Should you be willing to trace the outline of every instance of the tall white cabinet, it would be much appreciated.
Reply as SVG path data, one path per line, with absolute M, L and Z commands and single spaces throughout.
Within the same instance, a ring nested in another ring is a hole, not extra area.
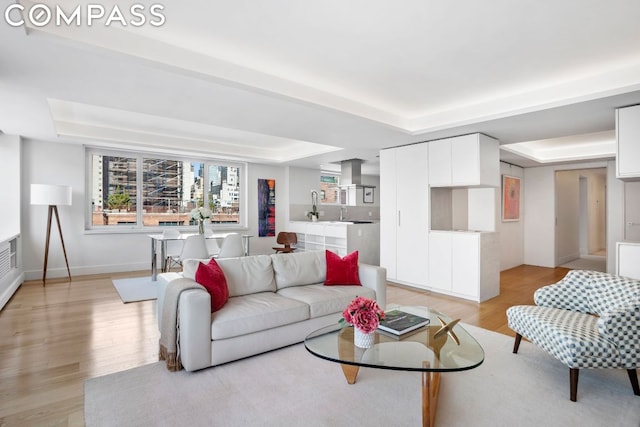
M 381 177 L 380 182 L 381 193 L 380 206 L 381 213 L 380 230 L 381 234 L 380 251 L 381 266 L 387 268 L 387 276 L 389 280 L 422 288 L 427 288 L 428 274 L 427 266 L 428 254 L 429 207 L 428 169 L 428 146 L 422 143 L 381 151 L 380 158 Z
M 482 134 L 474 134 L 383 150 L 380 157 L 381 175 L 381 242 L 380 247 L 381 265 L 387 268 L 387 278 L 392 281 L 476 301 L 483 301 L 499 294 L 499 238 L 495 232 L 497 212 L 495 208 L 500 184 L 498 141 Z

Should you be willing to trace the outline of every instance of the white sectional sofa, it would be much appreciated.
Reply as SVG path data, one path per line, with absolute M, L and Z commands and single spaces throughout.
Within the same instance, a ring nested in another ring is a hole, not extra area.
M 300 342 L 312 331 L 333 324 L 338 328 L 338 322 L 345 307 L 357 296 L 375 298 L 381 307 L 386 307 L 386 269 L 359 263 L 359 276 L 362 286 L 325 286 L 326 264 L 324 250 L 285 254 L 261 255 L 217 260 L 225 275 L 229 291 L 229 301 L 219 310 L 211 314 L 209 293 L 200 289 L 192 289 L 182 292 L 178 301 L 180 355 L 183 366 L 188 372 L 224 363 Z M 171 281 L 182 277 L 194 280 L 199 261 L 207 264 L 208 260 L 185 260 L 182 273 L 166 273 L 158 275 L 158 324 L 160 328 L 165 289 Z

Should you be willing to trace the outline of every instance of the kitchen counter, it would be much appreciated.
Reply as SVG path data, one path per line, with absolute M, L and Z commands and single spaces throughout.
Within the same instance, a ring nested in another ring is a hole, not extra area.
M 297 250 L 330 250 L 342 256 L 352 252 L 358 249 L 360 262 L 373 265 L 379 265 L 380 224 L 377 222 L 352 220 L 354 221 L 290 221 L 288 231 L 296 232 L 298 239 Z

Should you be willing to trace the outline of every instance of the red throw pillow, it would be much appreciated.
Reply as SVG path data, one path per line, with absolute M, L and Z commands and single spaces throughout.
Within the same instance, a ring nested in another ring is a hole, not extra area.
M 212 313 L 222 308 L 229 298 L 229 291 L 224 273 L 213 257 L 207 265 L 200 262 L 195 275 L 195 281 L 205 287 L 211 297 L 211 311 Z
M 328 286 L 337 285 L 361 285 L 358 272 L 358 251 L 355 251 L 347 255 L 343 258 L 333 252 L 326 250 L 326 279 L 324 285 Z

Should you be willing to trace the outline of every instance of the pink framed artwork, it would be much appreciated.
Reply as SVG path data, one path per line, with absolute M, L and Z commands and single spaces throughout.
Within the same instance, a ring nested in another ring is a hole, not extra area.
M 513 221 L 519 221 L 520 217 L 520 200 L 521 182 L 520 178 L 506 175 L 503 175 L 502 202 L 502 222 Z

